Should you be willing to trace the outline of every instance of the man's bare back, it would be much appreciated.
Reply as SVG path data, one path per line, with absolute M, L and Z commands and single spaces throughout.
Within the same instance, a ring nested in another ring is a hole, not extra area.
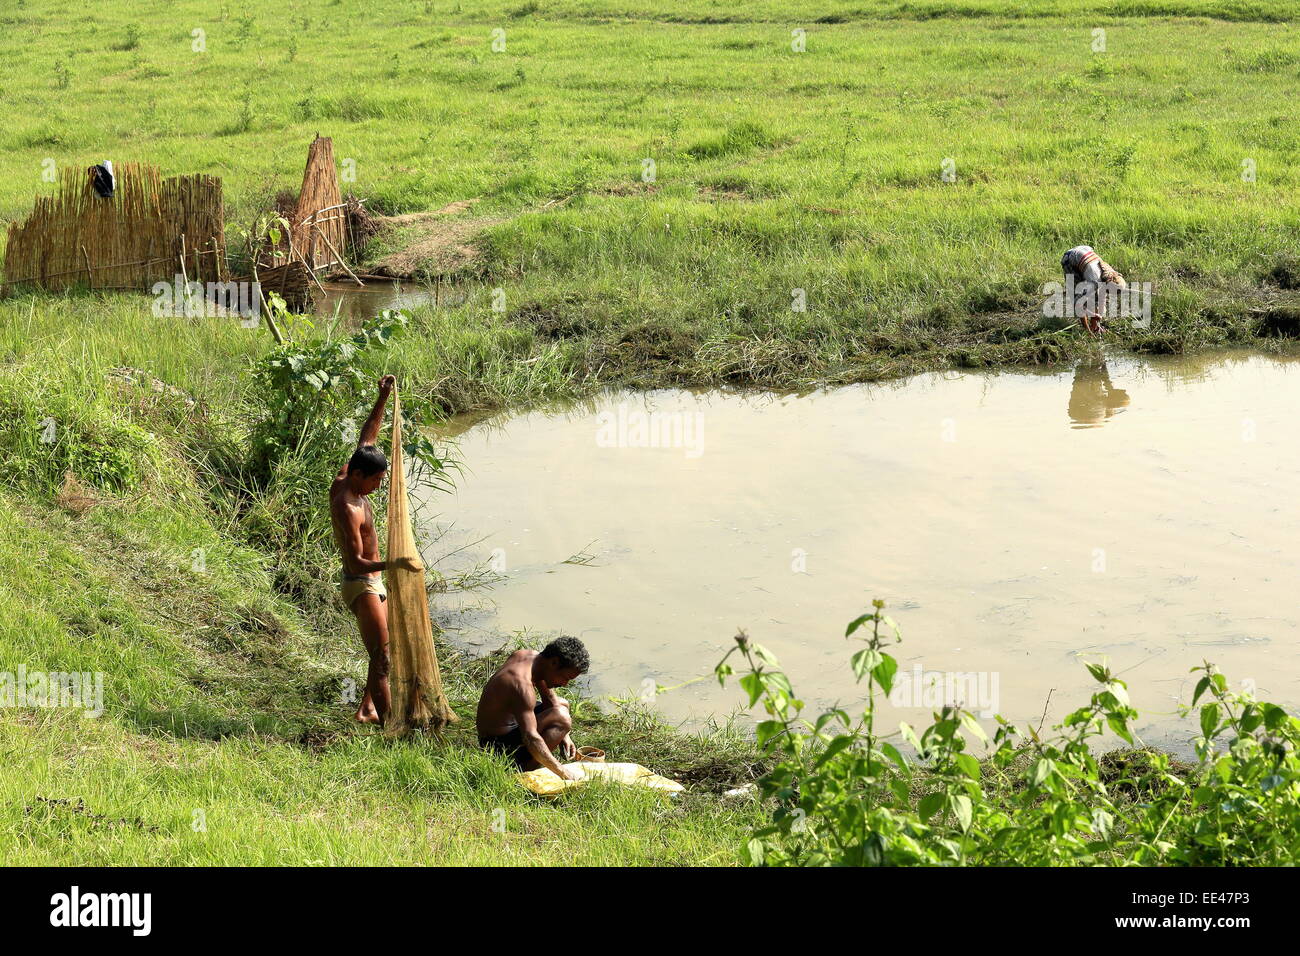
M 522 649 L 514 652 L 485 685 L 478 707 L 476 718 L 477 732 L 481 738 L 506 734 L 518 726 L 517 714 L 524 706 L 531 710 L 539 700 L 532 679 L 532 665 L 539 652 L 529 649 Z
M 528 649 L 515 651 L 485 685 L 478 706 L 476 722 L 480 746 L 506 754 L 522 771 L 545 767 L 563 778 L 571 777 L 555 758 L 554 753 L 559 750 L 567 760 L 577 751 L 571 739 L 572 720 L 568 702 L 555 694 L 554 688 L 565 686 L 586 670 L 590 663 L 586 650 L 576 638 L 566 637 L 554 641 L 540 652 Z

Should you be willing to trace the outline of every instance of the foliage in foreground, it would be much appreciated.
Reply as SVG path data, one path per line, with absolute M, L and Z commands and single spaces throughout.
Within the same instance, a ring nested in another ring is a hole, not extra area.
M 407 328 L 408 317 L 404 312 L 385 310 L 348 335 L 334 329 L 275 347 L 252 367 L 253 395 L 258 405 L 250 439 L 252 469 L 260 494 L 276 484 L 290 503 L 286 514 L 292 523 L 284 532 L 285 539 L 328 540 L 328 517 L 320 506 L 322 484 L 346 462 L 357 442 L 359 429 L 375 399 L 376 379 L 381 369 L 384 349 Z M 404 395 L 402 408 L 406 435 L 405 452 L 420 483 L 447 490 L 451 487 L 445 464 L 422 431 L 430 423 L 426 403 Z M 392 419 L 392 407 L 386 411 L 381 437 L 387 434 Z
M 1133 746 L 1136 711 L 1129 703 L 1125 683 L 1100 663 L 1087 666 L 1100 686 L 1087 705 L 1070 713 L 1051 735 L 1022 734 L 1001 716 L 992 740 L 969 711 L 947 705 L 922 732 L 900 722 L 898 736 L 916 752 L 911 758 L 875 728 L 876 695 L 892 689 L 898 663 L 884 648 L 902 638 L 878 599 L 873 610 L 849 623 L 845 636 L 869 634 L 850 662 L 859 682 L 866 681 L 866 706 L 858 719 L 836 707 L 810 721 L 774 656 L 743 633 L 715 670 L 720 682 L 736 672 L 727 660 L 737 654 L 745 661 L 740 682 L 751 708 L 761 701 L 768 717 L 758 725 L 758 741 L 775 763 L 758 782 L 760 795 L 773 803 L 769 821 L 754 832 L 745 849 L 751 863 L 773 865 L 1281 865 L 1293 862 L 1300 847 L 1300 721 L 1277 705 L 1229 691 L 1226 678 L 1206 662 L 1189 710 L 1199 704 L 1198 764 L 1185 776 L 1174 772 L 1169 755 L 1143 750 L 1141 759 L 1115 765 L 1099 759 L 1089 745 L 1109 730 Z M 968 734 L 988 750 L 982 761 L 968 751 Z

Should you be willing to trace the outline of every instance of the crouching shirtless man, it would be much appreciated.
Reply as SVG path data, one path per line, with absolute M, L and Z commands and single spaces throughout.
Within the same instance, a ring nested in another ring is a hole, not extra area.
M 564 779 L 576 779 L 564 770 L 553 754 L 559 750 L 566 760 L 574 757 L 576 749 L 570 736 L 572 724 L 568 701 L 555 695 L 553 688 L 563 687 L 588 670 L 590 662 L 587 650 L 577 638 L 565 636 L 551 642 L 541 652 L 527 649 L 516 650 L 485 685 L 477 710 L 476 725 L 481 747 L 503 753 L 524 771 L 545 767 Z

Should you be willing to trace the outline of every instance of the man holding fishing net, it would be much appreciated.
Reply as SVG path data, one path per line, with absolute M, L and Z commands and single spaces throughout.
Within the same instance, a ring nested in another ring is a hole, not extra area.
M 357 721 L 383 724 L 390 710 L 388 632 L 385 603 L 387 594 L 380 574 L 390 568 L 389 562 L 380 561 L 374 513 L 368 498 L 382 484 L 388 468 L 387 458 L 376 446 L 387 402 L 395 386 L 395 376 L 387 375 L 380 380 L 378 398 L 360 433 L 358 444 L 348 463 L 337 473 L 330 490 L 330 515 L 335 540 L 340 552 L 343 568 L 340 578 L 342 598 L 355 616 L 369 660 L 365 694 L 356 714 Z M 424 571 L 417 558 L 404 557 L 390 565 L 414 572 Z
M 566 636 L 551 642 L 540 652 L 528 648 L 515 651 L 485 685 L 477 710 L 476 722 L 480 747 L 506 754 L 523 772 L 545 767 L 563 779 L 577 779 L 560 765 L 553 754 L 559 750 L 567 760 L 575 757 L 576 749 L 570 736 L 572 724 L 568 701 L 555 695 L 554 688 L 563 687 L 588 670 L 590 662 L 586 648 L 577 638 Z

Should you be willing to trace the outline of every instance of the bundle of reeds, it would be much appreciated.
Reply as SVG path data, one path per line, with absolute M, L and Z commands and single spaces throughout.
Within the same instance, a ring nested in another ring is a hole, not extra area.
M 345 244 L 347 215 L 338 184 L 332 140 L 318 135 L 310 146 L 301 190 L 289 219 L 293 252 L 314 270 L 343 264 L 343 249 Z
M 220 178 L 200 174 L 162 179 L 158 167 L 125 162 L 116 168 L 116 192 L 110 199 L 97 196 L 85 169 L 63 168 L 54 196 L 36 198 L 32 213 L 25 220 L 9 224 L 4 269 L 4 285 L 32 284 L 57 291 L 82 284 L 97 289 L 149 289 L 156 281 L 172 281 L 178 274 L 191 281 L 225 281 L 224 213 Z
M 369 241 L 380 229 L 379 221 L 364 208 L 364 200 L 350 194 L 345 199 L 347 252 L 356 259 Z

